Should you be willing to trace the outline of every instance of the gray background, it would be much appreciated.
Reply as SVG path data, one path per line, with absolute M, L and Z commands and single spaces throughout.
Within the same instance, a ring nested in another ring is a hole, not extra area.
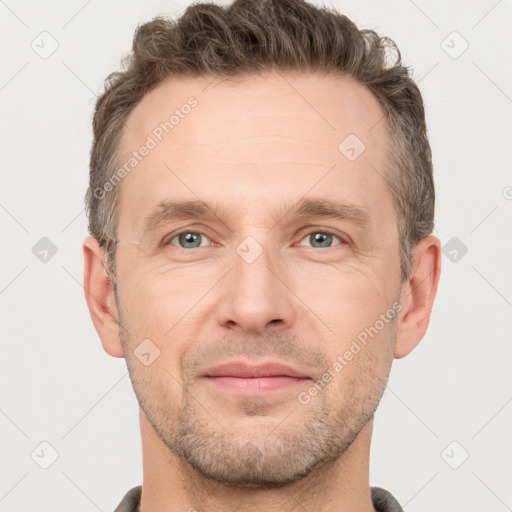
M 112 511 L 129 488 L 142 482 L 142 464 L 137 405 L 123 359 L 114 359 L 104 353 L 86 308 L 82 284 L 83 266 L 81 244 L 87 234 L 83 200 L 87 184 L 92 110 L 101 82 L 130 48 L 136 24 L 158 14 L 179 15 L 188 2 L 75 0 L 64 2 L 0 0 L 2 181 L 0 200 L 2 256 L 0 287 L 2 343 L 0 421 L 2 436 L 0 503 L 1 511 Z M 398 0 L 385 2 L 332 2 L 359 25 L 392 37 L 400 47 L 405 64 L 412 66 L 425 99 L 437 188 L 436 234 L 445 247 L 441 283 L 427 336 L 411 355 L 395 362 L 387 391 L 377 413 L 371 464 L 371 484 L 388 488 L 409 511 L 512 511 L 511 475 L 511 273 L 510 222 L 512 206 L 512 176 L 510 172 L 512 123 L 512 2 L 503 0 L 456 2 Z M 58 250 L 41 261 L 48 244 L 47 237 Z M 51 56 L 43 53 L 52 50 L 52 37 L 59 45 Z

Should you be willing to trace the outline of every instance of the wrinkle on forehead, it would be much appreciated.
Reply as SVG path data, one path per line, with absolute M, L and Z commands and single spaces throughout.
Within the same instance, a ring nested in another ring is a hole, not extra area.
M 287 74 L 270 73 L 263 75 L 243 77 L 232 83 L 228 80 L 219 82 L 215 87 L 204 88 L 210 78 L 186 78 L 168 79 L 146 95 L 128 117 L 127 124 L 129 128 L 123 132 L 123 145 L 130 147 L 146 138 L 159 123 L 165 120 L 192 96 L 199 102 L 189 116 L 195 119 L 195 123 L 187 123 L 187 115 L 168 136 L 176 148 L 216 144 L 257 137 L 273 137 L 293 138 L 302 143 L 319 144 L 325 147 L 332 147 L 332 142 L 340 141 L 348 127 L 352 127 L 370 146 L 386 137 L 386 123 L 379 122 L 384 118 L 384 111 L 371 91 L 351 78 L 313 74 L 295 75 L 292 81 Z M 286 131 L 280 130 L 282 118 L 293 119 L 294 123 L 287 123 Z M 234 123 L 238 129 L 229 129 L 229 125 Z

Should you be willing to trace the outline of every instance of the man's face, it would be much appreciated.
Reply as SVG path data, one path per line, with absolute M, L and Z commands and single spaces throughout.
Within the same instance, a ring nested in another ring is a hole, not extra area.
M 385 183 L 387 134 L 382 110 L 370 92 L 350 79 L 273 73 L 263 77 L 248 77 L 234 82 L 203 79 L 169 80 L 145 96 L 128 119 L 119 150 L 121 166 L 143 145 L 152 147 L 122 181 L 117 251 L 118 307 L 124 353 L 140 406 L 156 433 L 172 453 L 213 479 L 245 486 L 277 486 L 292 482 L 337 459 L 370 422 L 384 389 L 393 356 L 400 282 L 399 239 L 392 197 Z M 176 218 L 157 205 L 164 201 L 170 203 L 190 201 L 208 205 L 203 215 L 187 207 Z M 319 215 L 321 203 L 338 206 L 341 217 Z M 181 115 L 168 134 L 160 126 L 178 109 Z M 198 103 L 192 108 L 182 108 L 192 96 Z

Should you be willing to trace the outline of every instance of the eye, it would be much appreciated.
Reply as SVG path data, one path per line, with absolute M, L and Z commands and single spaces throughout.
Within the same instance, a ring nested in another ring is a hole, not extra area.
M 336 235 L 328 231 L 313 231 L 300 241 L 308 240 L 310 244 L 309 247 L 318 248 L 330 248 L 332 245 L 334 240 L 337 240 L 341 243 L 338 245 L 344 245 L 346 242 Z
M 167 243 L 168 244 L 177 246 L 183 249 L 192 249 L 209 245 L 208 243 L 202 243 L 210 240 L 207 236 L 201 233 L 197 232 L 188 231 L 184 231 L 179 233 L 169 240 Z
M 183 249 L 193 249 L 210 245 L 208 242 L 210 241 L 209 237 L 200 232 L 188 231 L 184 231 L 175 235 L 164 244 L 173 245 Z M 321 230 L 311 232 L 300 241 L 308 240 L 309 244 L 306 243 L 305 246 L 315 248 L 330 248 L 337 239 L 339 245 L 343 245 L 347 243 L 338 236 L 328 231 Z

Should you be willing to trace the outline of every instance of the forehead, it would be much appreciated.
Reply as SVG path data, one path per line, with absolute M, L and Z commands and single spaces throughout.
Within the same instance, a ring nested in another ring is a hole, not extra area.
M 228 78 L 216 78 L 210 77 L 169 79 L 145 95 L 129 116 L 122 137 L 122 145 L 131 145 L 142 140 L 163 122 L 169 121 L 173 113 L 178 114 L 180 120 L 174 119 L 171 124 L 176 123 L 165 139 L 172 139 L 175 147 L 185 144 L 189 147 L 206 143 L 232 143 L 236 139 L 243 139 L 247 134 L 265 136 L 289 134 L 307 143 L 316 142 L 332 147 L 344 134 L 347 129 L 353 129 L 366 142 L 373 144 L 386 136 L 385 123 L 381 123 L 384 113 L 377 100 L 371 92 L 351 78 L 331 75 L 268 72 L 260 75 L 245 75 Z M 187 110 L 186 105 L 190 98 L 197 100 L 197 107 L 191 109 L 192 116 L 175 111 Z M 187 117 L 192 118 L 191 122 L 181 123 Z M 295 125 L 300 120 L 307 124 Z M 292 120 L 283 126 L 285 119 Z
M 133 167 L 129 166 L 121 183 L 120 226 L 139 230 L 145 217 L 155 206 L 168 198 L 196 199 L 233 205 L 237 212 L 248 211 L 255 217 L 271 203 L 295 201 L 311 192 L 316 196 L 324 194 L 366 208 L 370 215 L 379 216 L 389 210 L 391 199 L 383 178 L 386 171 L 388 135 L 383 110 L 371 92 L 350 78 L 308 74 L 303 75 L 275 72 L 264 75 L 239 77 L 234 80 L 208 77 L 169 79 L 145 96 L 128 117 L 118 152 L 119 166 L 123 165 L 144 146 L 150 147 Z

